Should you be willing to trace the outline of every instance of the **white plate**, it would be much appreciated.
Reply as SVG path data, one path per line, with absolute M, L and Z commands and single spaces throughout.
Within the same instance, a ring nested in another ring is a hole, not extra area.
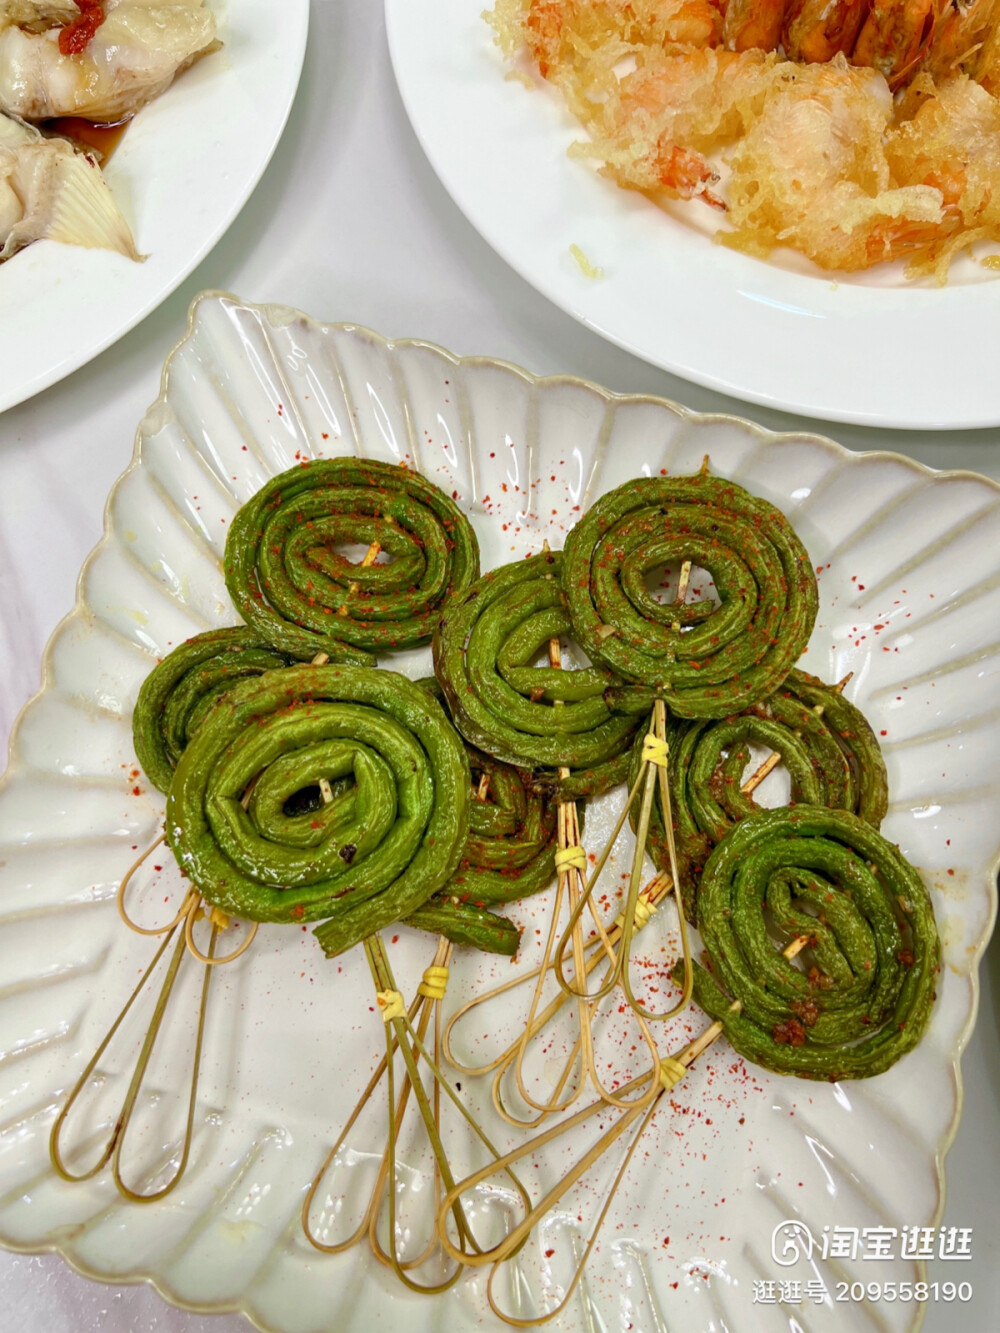
M 618 397 L 577 379 L 539 379 L 491 359 L 457 359 L 427 343 L 390 343 L 358 327 L 321 325 L 292 310 L 208 293 L 194 305 L 187 335 L 168 362 L 161 395 L 140 426 L 135 459 L 111 494 L 104 537 L 82 572 L 78 603 L 46 651 L 43 688 L 18 720 L 0 806 L 0 1243 L 23 1251 L 57 1249 L 82 1273 L 111 1282 L 150 1280 L 170 1300 L 197 1310 L 239 1310 L 273 1333 L 362 1333 L 375 1326 L 471 1332 L 483 1320 L 482 1279 L 468 1280 L 439 1300 L 408 1297 L 363 1250 L 331 1259 L 308 1248 L 298 1228 L 303 1192 L 373 1066 L 382 1034 L 359 951 L 328 963 L 308 931 L 264 926 L 251 951 L 214 981 L 192 1160 L 180 1188 L 159 1206 L 125 1205 L 105 1177 L 73 1187 L 53 1177 L 46 1144 L 58 1100 L 87 1059 L 153 948 L 121 927 L 112 901 L 119 876 L 160 824 L 164 801 L 135 771 L 129 720 L 137 689 L 158 654 L 197 630 L 234 621 L 219 567 L 231 515 L 268 477 L 304 457 L 352 452 L 412 464 L 457 496 L 478 530 L 486 568 L 561 540 L 574 508 L 641 471 L 693 471 L 703 459 L 788 512 L 821 572 L 821 616 L 805 664 L 830 680 L 854 670 L 849 692 L 884 737 L 893 800 L 884 830 L 920 868 L 933 895 L 947 960 L 930 1027 L 919 1047 L 883 1077 L 850 1084 L 810 1084 L 746 1069 L 721 1041 L 660 1111 L 611 1213 L 583 1293 L 556 1328 L 764 1330 L 788 1326 L 789 1309 L 752 1305 L 752 1280 L 816 1276 L 774 1266 L 767 1240 L 781 1218 L 802 1218 L 819 1237 L 824 1226 L 935 1225 L 943 1202 L 943 1157 L 957 1126 L 961 1100 L 958 1058 L 975 1017 L 977 964 L 994 915 L 1000 788 L 999 658 L 994 631 L 1000 611 L 999 487 L 974 474 L 936 474 L 893 454 L 855 455 L 817 436 L 776 436 L 735 418 L 697 416 L 659 399 Z M 155 1058 L 132 1162 L 168 1160 L 176 1145 L 194 1005 L 194 971 Z M 531 966 L 548 896 L 512 910 L 526 931 L 518 965 L 459 954 L 453 967 L 451 1004 L 481 980 Z M 914 1279 L 915 1265 L 901 1261 L 817 1266 L 826 1282 Z M 352 1138 L 356 1159 L 333 1183 L 354 1204 L 383 1123 L 381 1115 Z M 390 955 L 407 993 L 429 959 L 431 942 L 401 928 Z M 861 1305 L 806 1305 L 796 1317 L 810 1330 L 867 1328 Z M 543 1249 L 587 1224 L 599 1192 L 592 1181 L 543 1233 Z M 669 907 L 643 935 L 647 959 L 669 961 Z M 902 1301 L 879 1305 L 885 1333 L 913 1327 L 920 1308 Z M 123 1061 L 108 1059 L 100 1106 L 108 1115 L 124 1092 Z M 524 1173 L 529 1189 L 554 1178 L 570 1158 L 551 1150 Z M 587 843 L 597 846 L 622 796 L 616 792 L 588 816 Z M 671 1049 L 706 1020 L 692 1013 L 663 1043 Z M 180 892 L 178 876 L 166 865 L 152 899 Z M 486 1088 L 462 1078 L 462 1093 L 483 1111 Z M 427 650 L 404 657 L 409 673 L 426 671 Z M 518 1004 L 488 1022 L 502 1038 Z M 513 1140 L 487 1109 L 483 1118 L 504 1143 Z
M 390 51 L 404 105 L 425 152 L 448 192 L 480 233 L 528 282 L 574 317 L 628 351 L 694 381 L 753 402 L 827 420 L 923 429 L 986 426 L 1000 424 L 1000 388 L 992 348 L 999 290 L 986 270 L 974 262 L 956 263 L 948 288 L 906 284 L 899 265 L 864 276 L 828 275 L 800 260 L 765 263 L 711 243 L 718 215 L 700 203 L 668 215 L 637 193 L 620 190 L 587 165 L 566 157 L 567 146 L 586 136 L 551 88 L 535 75 L 533 91 L 511 78 L 482 14 L 484 0 L 384 0 Z M 599 281 L 584 277 L 568 249 L 575 243 L 605 274 Z
M 29 246 L 0 267 L 0 412 L 25 400 L 89 362 L 157 307 L 201 261 L 235 219 L 264 172 L 284 128 L 300 77 L 308 28 L 309 0 L 210 0 L 224 48 L 198 62 L 133 120 L 106 170 L 106 178 L 146 260 L 137 264 L 120 255 L 43 241 Z

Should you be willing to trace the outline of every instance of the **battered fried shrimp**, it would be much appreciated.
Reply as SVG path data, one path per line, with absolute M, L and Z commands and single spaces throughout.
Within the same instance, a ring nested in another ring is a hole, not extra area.
M 509 55 L 522 48 L 565 99 L 590 136 L 570 149 L 571 156 L 591 158 L 621 187 L 645 192 L 655 201 L 700 199 L 726 214 L 732 228 L 719 231 L 716 240 L 763 258 L 781 246 L 798 250 L 824 269 L 854 271 L 905 258 L 908 276 L 932 275 L 942 283 L 954 254 L 976 242 L 1000 237 L 1000 0 L 498 0 L 490 20 Z
M 943 217 L 941 190 L 926 183 L 894 189 L 883 143 L 893 105 L 885 81 L 876 73 L 850 67 L 842 55 L 825 65 L 780 65 L 762 111 L 733 151 L 728 215 L 736 231 L 718 235 L 721 242 L 762 256 L 785 244 L 806 253 L 823 268 L 852 271 L 868 267 L 875 258 L 888 258 L 907 251 L 908 228 L 939 225 Z
M 621 186 L 681 198 L 700 196 L 715 206 L 724 207 L 711 188 L 719 178 L 704 156 L 734 141 L 763 95 L 767 74 L 777 58 L 755 51 L 738 54 L 719 49 L 706 49 L 648 60 L 621 80 L 617 99 L 603 104 L 589 125 L 594 140 L 574 147 L 574 154 L 599 157 L 604 163 L 602 170 Z
M 941 192 L 942 222 L 930 242 L 912 247 L 915 254 L 910 267 L 917 273 L 933 273 L 943 282 L 954 253 L 978 240 L 1000 240 L 1000 193 L 994 188 L 1000 174 L 1000 103 L 966 75 L 947 82 L 933 94 L 922 97 L 915 84 L 910 101 L 921 100 L 914 114 L 891 132 L 885 147 L 892 178 L 902 187 L 929 186 Z M 925 87 L 933 86 L 928 78 Z

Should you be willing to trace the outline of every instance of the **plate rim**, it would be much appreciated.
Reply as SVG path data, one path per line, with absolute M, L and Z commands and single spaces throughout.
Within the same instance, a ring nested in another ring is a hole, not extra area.
M 957 416 L 954 409 L 935 413 L 932 418 L 888 414 L 874 409 L 854 410 L 849 405 L 797 401 L 773 392 L 758 391 L 737 378 L 712 373 L 675 356 L 671 357 L 643 346 L 623 332 L 615 332 L 591 313 L 561 285 L 555 276 L 549 277 L 518 258 L 496 227 L 484 228 L 428 138 L 422 119 L 414 110 L 408 82 L 400 73 L 403 63 L 395 16 L 402 11 L 403 0 L 383 0 L 383 13 L 393 78 L 411 129 L 438 182 L 476 234 L 537 293 L 592 332 L 640 360 L 700 386 L 746 403 L 793 415 L 802 415 L 821 422 L 836 422 L 882 429 L 937 431 L 990 429 L 1000 426 L 1000 396 L 988 410 Z M 816 269 L 814 276 L 837 285 L 841 272 Z M 856 313 L 859 321 L 864 319 L 864 311 Z M 922 291 L 917 286 L 902 290 Z M 956 291 L 958 287 L 933 290 Z
M 581 376 L 562 374 L 538 376 L 516 363 L 483 354 L 460 356 L 432 341 L 414 337 L 392 338 L 355 322 L 326 322 L 281 302 L 251 302 L 223 289 L 205 289 L 191 300 L 183 333 L 167 354 L 161 371 L 158 394 L 137 424 L 130 461 L 111 485 L 103 510 L 101 536 L 85 558 L 76 579 L 73 607 L 55 624 L 41 656 L 39 688 L 19 707 L 10 730 L 6 768 L 0 775 L 0 799 L 22 767 L 17 754 L 20 729 L 28 711 L 54 682 L 53 653 L 65 627 L 85 613 L 84 586 L 91 567 L 113 540 L 112 511 L 119 490 L 142 461 L 143 429 L 149 417 L 165 406 L 174 362 L 192 337 L 203 303 L 227 303 L 262 316 L 271 323 L 276 315 L 283 324 L 299 320 L 322 332 L 360 336 L 384 352 L 398 348 L 430 351 L 455 367 L 497 369 L 514 374 L 534 389 L 556 384 L 590 391 L 609 404 L 636 403 L 665 408 L 687 424 L 731 423 L 764 443 L 806 442 L 817 445 L 842 463 L 871 459 L 903 466 L 917 476 L 945 481 L 971 480 L 1000 495 L 1000 482 L 970 469 L 936 469 L 888 449 L 854 451 L 826 436 L 810 431 L 775 431 L 733 413 L 702 413 L 661 395 L 615 392 Z M 977 938 L 967 975 L 970 987 L 969 1009 L 954 1043 L 950 1061 L 956 1092 L 954 1115 L 934 1149 L 934 1170 L 938 1188 L 938 1201 L 931 1224 L 937 1228 L 944 1213 L 947 1192 L 945 1163 L 960 1126 L 964 1105 L 964 1084 L 960 1062 L 975 1028 L 981 992 L 980 965 L 997 923 L 1000 847 L 986 871 L 985 888 L 988 911 L 981 935 Z M 141 1270 L 112 1276 L 93 1269 L 68 1252 L 59 1239 L 42 1242 L 20 1242 L 0 1232 L 0 1248 L 19 1254 L 57 1254 L 79 1276 L 109 1286 L 149 1285 L 170 1305 L 192 1314 L 240 1313 L 260 1333 L 284 1333 L 263 1319 L 245 1299 L 192 1303 L 174 1293 L 161 1275 Z M 919 1333 L 927 1313 L 927 1303 L 918 1303 L 907 1333 Z M 916 1266 L 924 1273 L 927 1265 L 921 1259 Z
M 21 382 L 6 395 L 0 390 L 0 414 L 29 401 L 86 366 L 128 334 L 164 303 L 191 274 L 230 229 L 249 201 L 269 166 L 284 132 L 301 83 L 311 18 L 310 0 L 282 0 L 283 16 L 286 12 L 296 15 L 300 28 L 299 40 L 293 51 L 294 72 L 285 103 L 273 125 L 269 140 L 247 187 L 232 199 L 215 228 L 209 231 L 187 261 L 171 276 L 169 280 L 121 325 L 78 357 L 72 356 Z M 233 10 L 226 4 L 223 16 L 227 21 Z

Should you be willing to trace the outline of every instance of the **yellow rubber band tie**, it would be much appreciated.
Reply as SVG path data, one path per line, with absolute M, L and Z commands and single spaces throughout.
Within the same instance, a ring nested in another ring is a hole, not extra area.
M 636 900 L 634 915 L 634 930 L 638 930 L 645 926 L 658 909 L 645 896 L 641 895 Z M 624 927 L 625 916 L 623 911 L 615 920 L 615 925 L 620 928 Z
M 577 844 L 563 848 L 557 849 L 555 855 L 555 866 L 557 871 L 566 867 L 574 867 L 581 871 L 585 871 L 587 867 L 587 858 L 586 853 L 582 845 Z
M 648 923 L 652 916 L 658 909 L 643 896 L 639 896 L 636 901 L 634 914 L 635 924 L 635 929 L 640 929 Z
M 422 981 L 418 987 L 418 994 L 436 1001 L 444 998 L 449 974 L 449 967 L 431 965 L 424 970 Z
M 661 1058 L 660 1067 L 660 1080 L 664 1088 L 668 1092 L 686 1076 L 688 1068 L 677 1059 L 671 1056 Z
M 406 1016 L 406 1009 L 402 994 L 395 990 L 388 990 L 376 992 L 376 998 L 384 1023 Z
M 668 746 L 666 741 L 660 739 L 654 735 L 647 733 L 644 738 L 642 756 L 643 762 L 649 762 L 661 767 L 666 767 L 668 760 Z

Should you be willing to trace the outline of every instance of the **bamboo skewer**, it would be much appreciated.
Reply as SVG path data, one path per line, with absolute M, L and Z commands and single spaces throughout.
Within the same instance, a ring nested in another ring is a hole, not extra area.
M 401 1130 L 410 1094 L 414 1089 L 411 1067 L 404 1051 L 406 1070 L 397 1100 L 392 1062 L 400 1047 L 400 1037 L 393 1020 L 391 1030 L 387 1023 L 387 1049 L 310 1186 L 302 1207 L 302 1227 L 310 1243 L 323 1253 L 342 1253 L 367 1236 L 374 1256 L 415 1290 L 435 1292 L 449 1288 L 462 1273 L 460 1265 L 441 1283 L 429 1286 L 408 1280 L 404 1275 L 426 1263 L 437 1246 L 436 1229 L 432 1229 L 430 1241 L 419 1255 L 409 1260 L 400 1259 L 393 1243 L 391 1252 L 384 1249 L 378 1235 L 378 1225 L 388 1186 L 390 1193 L 390 1233 L 395 1236 L 395 1208 L 391 1201 L 395 1192 L 396 1170 L 395 1146 Z M 368 1204 L 357 1227 L 344 1241 L 329 1243 L 319 1239 L 309 1221 L 318 1189 L 383 1076 L 387 1079 L 387 1097 L 391 1127 Z M 442 938 L 406 1015 L 406 1025 L 416 1037 L 411 1053 L 414 1070 L 423 1052 L 431 1017 L 435 1019 L 435 1063 L 440 1042 L 441 1008 L 452 947 L 450 942 Z M 435 1128 L 431 1141 L 435 1159 L 435 1218 L 442 1199 L 441 1183 L 453 1178 L 440 1142 L 440 1081 L 435 1078 L 431 1103 L 419 1078 L 416 1099 L 422 1115 L 429 1115 Z M 380 945 L 373 940 L 365 944 L 376 985 L 393 980 Z M 454 1212 L 463 1250 L 476 1245 L 460 1208 Z M 395 989 L 390 983 L 377 996 Z
M 545 983 L 552 968 L 553 949 L 564 897 L 569 905 L 574 974 L 584 980 L 602 956 L 614 960 L 613 942 L 592 904 L 590 910 L 598 932 L 594 959 L 588 964 L 587 945 L 579 924 L 583 907 L 585 853 L 581 845 L 576 802 L 557 802 L 557 888 L 541 965 L 523 981 L 536 978 L 522 1035 L 496 1064 L 498 1071 L 492 1090 L 494 1107 L 504 1120 L 518 1128 L 532 1128 L 548 1115 L 564 1112 L 578 1100 L 588 1083 L 609 1105 L 622 1106 L 628 1104 L 604 1085 L 596 1066 L 592 1027 L 595 1006 L 586 994 L 576 995 L 578 1035 L 548 1099 L 540 1100 L 529 1090 L 525 1064 L 530 1042 L 562 1006 L 547 1005 L 540 1014 Z M 502 1094 L 501 1080 L 510 1069 L 519 1095 L 537 1116 L 519 1117 L 508 1108 Z M 659 1055 L 651 1033 L 640 1015 L 640 1031 L 656 1066 Z M 550 664 L 557 669 L 563 667 L 559 639 L 551 638 L 548 648 Z M 507 982 L 500 989 L 480 998 L 480 1002 L 512 988 Z M 559 778 L 568 778 L 569 768 L 559 767 Z
M 74 1083 L 51 1129 L 49 1148 L 53 1168 L 64 1179 L 75 1182 L 90 1179 L 110 1162 L 115 1185 L 123 1196 L 134 1202 L 152 1202 L 163 1198 L 177 1186 L 189 1161 L 211 974 L 214 968 L 234 961 L 250 947 L 259 925 L 253 921 L 240 945 L 221 957 L 215 951 L 219 933 L 230 926 L 229 916 L 214 907 L 207 907 L 198 889 L 189 888 L 172 920 L 149 928 L 136 921 L 127 910 L 127 894 L 134 877 L 153 852 L 166 841 L 163 833 L 134 861 L 120 881 L 116 897 L 117 910 L 124 924 L 137 935 L 165 937 L 142 976 L 107 1032 L 78 1080 Z M 140 1193 L 122 1179 L 121 1156 L 153 1050 L 164 1020 L 185 952 L 191 954 L 205 969 L 198 1011 L 194 1053 L 185 1127 L 177 1168 L 165 1185 L 150 1193 Z M 89 1080 L 177 934 L 176 941 L 122 1106 L 99 1158 L 86 1172 L 74 1172 L 67 1166 L 60 1141 L 69 1116 Z M 197 945 L 194 935 L 195 924 L 205 917 L 212 925 L 207 953 Z M 322 652 L 313 659 L 313 665 L 324 665 L 330 658 Z M 241 797 L 244 810 L 249 806 L 252 786 Z M 327 782 L 323 799 L 333 799 Z
M 437 1244 L 435 1231 L 421 1254 L 409 1260 L 400 1259 L 396 1244 L 397 1142 L 412 1091 L 435 1161 L 435 1217 L 441 1198 L 441 1185 L 453 1187 L 454 1178 L 441 1136 L 440 1095 L 442 1087 L 496 1160 L 498 1152 L 445 1079 L 438 1064 L 441 1041 L 441 1002 L 445 993 L 452 945 L 444 936 L 439 939 L 436 952 L 408 1009 L 404 1007 L 379 933 L 363 941 L 385 1026 L 386 1051 L 307 1192 L 302 1209 L 302 1227 L 312 1246 L 325 1253 L 342 1253 L 367 1235 L 374 1256 L 412 1290 L 430 1295 L 445 1291 L 462 1275 L 461 1263 L 439 1283 L 420 1283 L 409 1274 L 428 1260 Z M 375 1184 L 359 1226 L 343 1241 L 331 1244 L 319 1240 L 311 1227 L 310 1214 L 319 1186 L 383 1076 L 387 1083 L 388 1135 Z M 450 1209 L 459 1240 L 458 1253 L 473 1253 L 479 1248 L 460 1203 Z M 387 1194 L 390 1250 L 384 1249 L 378 1235 L 379 1217 Z M 398 1101 L 395 1092 L 394 1056 L 399 1051 L 406 1067 Z M 433 1078 L 433 1102 L 429 1099 L 417 1065 L 422 1056 Z M 429 1053 L 425 1043 L 432 1013 L 435 1021 L 434 1056 Z M 527 1210 L 531 1201 L 515 1177 L 510 1176 Z M 332 790 L 320 780 L 324 801 L 332 800 Z
M 258 930 L 254 921 L 242 942 L 231 952 L 220 957 L 215 952 L 218 935 L 230 925 L 229 917 L 212 906 L 206 913 L 201 894 L 194 887 L 188 890 L 175 916 L 163 926 L 143 927 L 127 911 L 126 896 L 134 875 L 166 837 L 162 833 L 131 865 L 120 882 L 116 897 L 118 914 L 131 931 L 144 936 L 165 936 L 142 976 L 69 1093 L 50 1132 L 49 1153 L 54 1170 L 66 1181 L 78 1182 L 93 1178 L 110 1161 L 113 1180 L 120 1194 L 132 1202 L 154 1202 L 165 1197 L 177 1186 L 186 1168 L 191 1148 L 211 974 L 214 968 L 234 961 L 249 948 Z M 185 951 L 204 966 L 186 1117 L 177 1167 L 165 1184 L 152 1192 L 142 1193 L 123 1180 L 121 1158 L 128 1132 L 158 1035 L 161 1029 Z M 100 1157 L 94 1165 L 84 1172 L 74 1172 L 67 1166 L 60 1143 L 68 1117 L 100 1061 L 145 988 L 176 934 L 177 938 L 122 1105 Z M 212 926 L 207 954 L 200 949 L 194 939 L 194 925 L 205 916 Z M 244 809 L 249 800 L 249 791 L 243 798 Z
M 579 1283 L 608 1212 L 635 1151 L 664 1094 L 672 1089 L 685 1075 L 689 1066 L 715 1038 L 710 1028 L 676 1056 L 664 1059 L 658 1073 L 651 1068 L 623 1088 L 623 1092 L 649 1087 L 647 1095 L 635 1098 L 614 1124 L 602 1133 L 594 1145 L 575 1162 L 560 1180 L 496 1246 L 460 1261 L 473 1266 L 492 1265 L 486 1294 L 494 1314 L 514 1327 L 532 1327 L 549 1321 L 564 1309 Z M 614 1177 L 568 1287 L 558 1305 L 541 1316 L 525 1319 L 500 1310 L 493 1288 L 500 1266 L 514 1257 L 527 1240 L 533 1229 L 638 1120 L 640 1125 Z M 513 1170 L 522 1159 L 535 1157 L 539 1150 L 608 1108 L 600 1099 L 505 1155 L 497 1164 L 472 1173 L 445 1195 L 439 1217 L 439 1230 L 444 1248 L 455 1257 L 455 1252 L 441 1226 L 441 1217 L 467 1192 L 483 1184 L 500 1169 Z M 798 937 L 783 951 L 786 958 L 792 959 L 809 941 L 809 937 Z M 731 1007 L 738 1012 L 739 1001 Z
M 632 1087 L 650 1086 L 653 1095 L 630 1106 L 533 1209 L 499 1245 L 469 1261 L 477 1265 L 492 1264 L 486 1295 L 494 1313 L 513 1327 L 530 1327 L 546 1322 L 563 1310 L 577 1287 L 612 1202 L 637 1147 L 663 1096 L 683 1079 L 692 1063 L 724 1032 L 724 1023 L 716 1021 L 678 1052 L 663 1059 L 658 1070 L 651 1069 L 621 1090 L 624 1095 Z M 501 1265 L 511 1259 L 537 1224 L 641 1116 L 641 1122 L 615 1175 L 569 1285 L 558 1305 L 543 1315 L 525 1319 L 501 1310 L 493 1287 Z M 541 1134 L 503 1159 L 503 1165 L 510 1168 L 605 1108 L 596 1101 L 557 1126 Z M 781 761 L 781 753 L 773 750 L 741 786 L 742 793 L 751 794 Z M 811 941 L 811 936 L 799 935 L 781 951 L 787 960 L 795 958 Z M 490 1173 L 483 1171 L 470 1176 L 457 1187 L 458 1195 L 487 1181 Z M 730 1004 L 730 1012 L 736 1014 L 743 1009 L 739 999 Z M 835 688 L 840 693 L 851 678 L 848 674 Z M 813 709 L 821 717 L 822 704 Z M 452 1200 L 446 1195 L 445 1205 Z
M 413 1291 L 434 1295 L 449 1288 L 461 1273 L 461 1266 L 481 1251 L 455 1191 L 454 1177 L 441 1136 L 439 1118 L 439 1089 L 445 1093 L 491 1155 L 494 1164 L 486 1169 L 491 1175 L 503 1170 L 515 1188 L 526 1211 L 530 1209 L 530 1197 L 515 1175 L 502 1166 L 500 1154 L 449 1083 L 414 1025 L 397 988 L 380 933 L 363 941 L 386 1031 L 386 1054 L 384 1070 L 387 1082 L 388 1128 L 384 1189 L 388 1202 L 389 1233 L 392 1238 L 391 1253 L 383 1250 L 376 1236 L 378 1209 L 373 1210 L 368 1223 L 368 1234 L 375 1256 L 391 1267 L 401 1282 Z M 436 1178 L 446 1189 L 438 1214 L 438 1233 L 447 1235 L 447 1219 L 451 1217 L 458 1239 L 454 1243 L 449 1235 L 447 1253 L 459 1256 L 457 1269 L 439 1283 L 426 1284 L 416 1281 L 407 1271 L 424 1262 L 431 1252 L 430 1246 L 414 1260 L 401 1260 L 396 1249 L 397 1135 L 409 1092 L 413 1093 L 436 1164 Z M 406 1082 L 398 1104 L 396 1100 L 393 1055 L 398 1048 L 406 1068 Z M 434 1080 L 435 1095 L 433 1108 L 417 1067 L 420 1057 Z M 436 1004 L 444 991 L 433 996 Z M 307 1235 L 311 1236 L 304 1213 Z
M 641 1005 L 634 996 L 629 969 L 632 941 L 636 924 L 636 909 L 643 870 L 643 862 L 654 798 L 658 790 L 668 851 L 671 879 L 676 886 L 679 880 L 670 795 L 666 769 L 669 751 L 666 735 L 666 711 L 664 702 L 658 698 L 654 703 L 638 776 L 629 791 L 625 806 L 611 836 L 581 893 L 581 898 L 556 949 L 556 971 L 559 984 L 570 993 L 580 994 L 579 988 L 567 981 L 564 966 L 567 942 L 576 928 L 585 903 L 589 902 L 600 876 L 641 788 L 642 793 L 629 886 L 624 913 L 624 926 L 618 951 L 609 953 L 613 966 L 597 992 L 585 992 L 590 1000 L 600 1000 L 620 983 L 629 1006 L 640 1021 L 665 1021 L 683 1010 L 691 999 L 693 974 L 686 918 L 678 903 L 678 916 L 681 950 L 684 961 L 684 979 L 679 1000 L 672 1007 L 655 1014 Z M 674 605 L 681 606 L 687 594 L 692 564 L 686 560 L 681 567 Z M 675 621 L 673 627 L 679 634 L 681 625 Z
M 493 1101 L 499 1112 L 504 1113 L 500 1082 L 517 1055 L 523 1039 L 520 1035 L 500 1054 L 486 1064 L 475 1066 L 463 1064 L 453 1051 L 453 1032 L 462 1019 L 484 1004 L 502 997 L 514 989 L 537 979 L 543 970 L 554 972 L 555 960 L 549 957 L 548 962 L 501 984 L 487 993 L 475 996 L 454 1013 L 445 1026 L 442 1047 L 449 1064 L 462 1074 L 471 1078 L 493 1072 Z M 572 997 L 561 988 L 527 1026 L 527 1044 L 539 1036 Z M 668 877 L 658 873 L 646 886 L 640 896 L 640 916 L 648 920 L 655 911 L 659 901 L 671 891 L 672 885 Z M 607 959 L 603 939 L 596 937 L 586 941 L 586 976 Z M 606 928 L 607 939 L 613 947 L 619 939 L 624 922 L 624 914 L 620 913 L 614 922 Z M 573 1046 L 568 1063 L 570 1068 L 578 1056 L 578 1046 Z

